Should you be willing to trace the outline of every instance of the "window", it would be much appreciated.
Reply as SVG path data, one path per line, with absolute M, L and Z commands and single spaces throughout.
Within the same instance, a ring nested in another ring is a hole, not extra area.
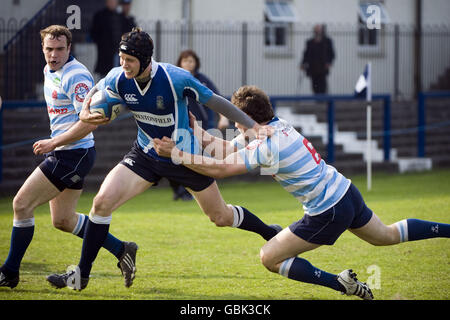
M 289 53 L 291 46 L 292 23 L 297 22 L 297 16 L 291 2 L 287 1 L 267 1 L 266 3 L 264 12 L 265 16 L 264 39 L 266 48 L 274 52 L 283 53 Z
M 383 25 L 389 23 L 389 18 L 386 10 L 384 6 L 381 2 L 363 2 L 359 4 L 358 21 L 358 44 L 361 50 L 365 52 L 375 52 L 381 53 L 383 50 L 383 43 L 384 39 L 383 34 Z

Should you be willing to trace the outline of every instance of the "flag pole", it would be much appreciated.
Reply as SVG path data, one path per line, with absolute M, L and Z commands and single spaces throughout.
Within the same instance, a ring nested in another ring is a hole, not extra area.
M 371 76 L 371 63 L 369 60 L 367 67 L 367 90 L 366 92 L 367 110 L 366 114 L 367 118 L 366 130 L 367 142 L 366 164 L 367 166 L 367 190 L 370 191 L 372 186 L 372 140 L 372 110 L 371 105 L 372 99 Z

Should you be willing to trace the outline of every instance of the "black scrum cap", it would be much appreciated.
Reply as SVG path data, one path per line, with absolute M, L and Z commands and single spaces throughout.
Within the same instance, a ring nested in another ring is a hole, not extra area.
M 149 34 L 143 31 L 139 28 L 133 28 L 133 30 L 123 35 L 119 47 L 119 51 L 130 55 L 135 57 L 139 60 L 140 64 L 140 70 L 138 76 L 147 68 L 151 61 L 152 56 L 154 47 L 152 39 Z

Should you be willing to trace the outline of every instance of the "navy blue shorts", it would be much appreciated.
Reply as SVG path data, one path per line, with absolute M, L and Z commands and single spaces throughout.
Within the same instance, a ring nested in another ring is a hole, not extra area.
M 92 168 L 94 164 L 96 155 L 95 147 L 90 147 L 92 148 L 83 149 L 63 150 L 55 151 L 45 154 L 45 159 L 39 166 L 39 167 L 46 177 L 61 191 L 67 188 L 70 189 L 74 189 L 78 190 L 83 188 L 84 178 Z
M 157 185 L 161 178 L 166 178 L 170 181 L 191 189 L 196 192 L 204 190 L 212 184 L 215 180 L 212 178 L 195 172 L 182 165 L 176 165 L 171 162 L 167 162 L 156 159 L 144 153 L 136 142 L 135 142 L 130 152 L 124 156 L 123 160 L 120 163 L 125 166 L 144 179 Z
M 332 245 L 345 230 L 359 228 L 367 224 L 372 217 L 373 213 L 366 205 L 358 189 L 352 183 L 345 195 L 335 206 L 320 214 L 313 216 L 305 214 L 303 218 L 289 226 L 290 230 L 300 238 L 311 243 L 323 245 Z

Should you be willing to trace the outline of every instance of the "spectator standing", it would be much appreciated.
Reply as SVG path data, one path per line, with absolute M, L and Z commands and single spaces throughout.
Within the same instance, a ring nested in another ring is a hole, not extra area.
M 313 27 L 314 37 L 307 41 L 306 46 L 300 66 L 301 70 L 305 71 L 307 76 L 311 78 L 312 90 L 315 94 L 324 94 L 328 93 L 327 77 L 330 71 L 331 66 L 335 58 L 335 54 L 332 40 L 328 37 L 326 35 L 324 31 L 324 26 L 318 24 Z
M 95 13 L 91 27 L 90 34 L 92 39 L 97 46 L 97 60 L 94 72 L 102 78 L 106 76 L 106 75 L 113 67 L 118 66 L 118 59 L 117 48 L 119 44 L 123 30 L 122 27 L 122 16 L 118 12 L 118 0 L 105 0 L 105 7 L 96 13 Z
M 121 0 L 120 3 L 121 7 L 122 23 L 122 34 L 129 32 L 135 27 L 137 26 L 135 19 L 130 13 L 132 4 L 132 0 Z

